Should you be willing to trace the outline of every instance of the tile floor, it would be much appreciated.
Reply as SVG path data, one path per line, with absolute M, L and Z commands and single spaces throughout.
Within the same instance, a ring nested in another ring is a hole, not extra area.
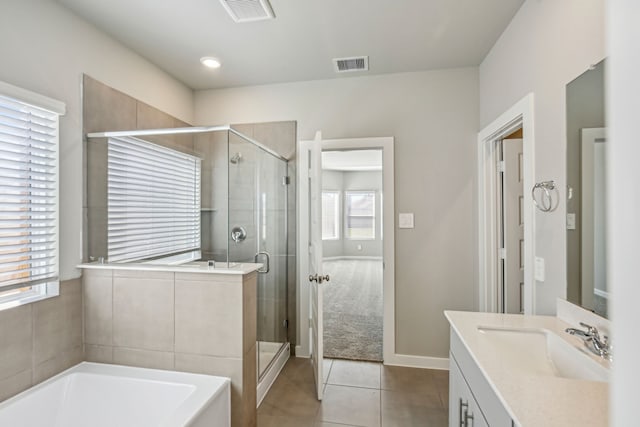
M 338 427 L 342 426 L 385 427 L 446 427 L 448 422 L 448 371 L 442 371 L 385 366 L 378 363 L 325 359 L 324 372 L 325 391 L 323 402 L 316 401 L 313 373 L 309 359 L 291 357 L 287 364 L 258 409 L 258 427 Z

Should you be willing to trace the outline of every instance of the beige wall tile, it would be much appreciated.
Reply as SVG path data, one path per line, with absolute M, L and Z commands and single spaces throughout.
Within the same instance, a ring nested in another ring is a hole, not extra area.
M 257 273 L 254 272 L 244 277 L 243 284 L 243 328 L 242 332 L 243 338 L 243 352 L 245 353 L 253 347 L 255 351 L 255 348 L 257 337 Z
M 175 369 L 179 371 L 227 377 L 231 379 L 231 385 L 232 427 L 248 425 L 241 423 L 242 418 L 243 368 L 243 360 L 239 358 L 224 358 L 201 355 L 175 353 Z
M 32 373 L 31 369 L 27 369 L 29 370 L 22 371 L 9 377 L 0 380 L 0 402 L 13 396 L 31 387 L 32 383 Z
M 112 270 L 106 270 L 109 274 L 105 275 L 103 270 L 86 270 L 83 277 L 84 342 L 89 344 L 112 345 L 113 329 L 113 301 Z
M 88 76 L 84 75 L 83 82 L 83 124 L 85 133 L 107 131 L 136 129 L 136 100 L 128 95 L 111 88 Z
M 31 369 L 32 341 L 32 305 L 27 305 L 1 311 L 0 312 L 0 380 L 12 377 L 21 372 Z
M 113 290 L 113 346 L 162 351 L 174 351 L 174 293 L 173 274 L 143 271 L 139 272 L 129 271 L 114 271 Z
M 118 347 L 113 347 L 113 363 L 117 364 L 140 367 L 155 369 L 174 370 L 174 352 L 165 352 L 144 350 Z
M 257 414 L 256 408 L 257 402 L 257 375 L 256 344 L 255 340 L 253 346 L 247 350 L 243 359 L 243 390 L 242 403 L 243 425 L 250 426 L 256 426 Z
M 176 280 L 175 305 L 175 344 L 176 352 L 241 358 L 243 354 L 242 341 L 242 285 L 237 284 L 205 281 L 194 281 Z
M 82 306 L 81 279 L 73 279 L 60 283 L 60 296 L 47 299 L 33 304 L 33 330 L 34 334 L 33 345 L 33 363 L 36 365 L 49 360 L 71 349 L 82 345 Z
M 82 344 L 70 349 L 70 350 L 58 353 L 52 358 L 40 363 L 36 364 L 33 371 L 33 384 L 37 384 L 71 367 L 83 361 L 83 349 Z
M 113 346 L 105 346 L 88 344 L 84 344 L 84 360 L 89 362 L 104 363 L 114 363 L 113 358 Z

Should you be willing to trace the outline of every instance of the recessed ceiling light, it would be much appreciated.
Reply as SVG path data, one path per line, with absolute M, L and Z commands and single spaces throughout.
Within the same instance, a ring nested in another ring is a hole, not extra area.
M 212 69 L 219 68 L 221 67 L 221 63 L 218 59 L 211 57 L 201 57 L 200 62 L 205 66 Z

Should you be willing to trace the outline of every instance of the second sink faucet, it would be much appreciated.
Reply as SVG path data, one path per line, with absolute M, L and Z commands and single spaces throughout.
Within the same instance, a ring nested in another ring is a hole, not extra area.
M 587 330 L 583 330 L 574 328 L 568 328 L 564 331 L 572 335 L 575 335 L 583 339 L 584 343 L 592 352 L 601 357 L 611 361 L 612 359 L 611 345 L 607 336 L 601 337 L 599 332 L 596 327 L 580 322 L 580 325 Z

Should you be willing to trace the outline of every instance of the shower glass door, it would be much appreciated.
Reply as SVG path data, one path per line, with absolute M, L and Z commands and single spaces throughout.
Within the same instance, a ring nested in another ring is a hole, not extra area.
M 258 262 L 264 265 L 258 272 L 257 291 L 257 353 L 258 373 L 261 377 L 287 341 L 287 229 L 286 225 L 287 189 L 283 179 L 287 174 L 287 163 L 234 134 L 229 134 L 229 253 L 231 262 Z

